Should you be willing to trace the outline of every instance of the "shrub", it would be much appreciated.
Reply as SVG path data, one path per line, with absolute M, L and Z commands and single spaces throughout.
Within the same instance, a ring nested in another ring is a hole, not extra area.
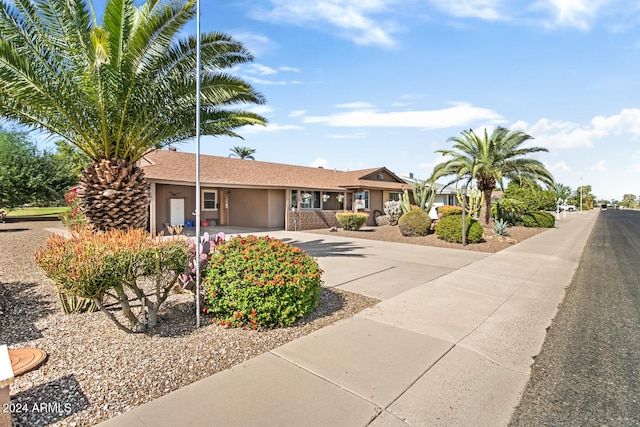
M 35 255 L 36 261 L 64 296 L 83 298 L 93 301 L 121 330 L 128 332 L 142 332 L 156 325 L 158 309 L 168 296 L 170 290 L 176 282 L 179 274 L 187 269 L 189 254 L 185 241 L 176 239 L 158 241 L 150 239 L 145 231 L 139 230 L 120 231 L 116 230 L 103 233 L 94 233 L 86 231 L 72 233 L 70 239 L 55 235 L 48 238 L 45 246 L 38 249 Z M 123 324 L 104 304 L 106 297 L 115 299 L 129 325 Z M 133 309 L 134 305 L 141 307 L 136 314 Z M 131 304 L 130 299 L 138 300 L 137 304 Z M 151 295 L 148 288 L 153 288 Z
M 250 327 L 255 329 L 259 326 L 270 327 L 289 326 L 317 306 L 321 288 L 321 269 L 313 258 L 300 249 L 268 236 L 262 237 L 249 236 L 245 238 L 238 237 L 221 244 L 211 258 L 206 279 L 203 283 L 206 290 L 205 303 L 207 312 L 213 315 L 215 321 L 223 325 Z
M 73 190 L 64 194 L 64 199 L 66 204 L 70 209 L 60 214 L 59 217 L 64 226 L 71 231 L 80 231 L 87 227 L 86 219 L 80 208 L 80 206 L 77 195 L 77 190 Z
M 462 243 L 462 215 L 448 215 L 438 221 L 435 226 L 435 230 L 438 238 L 451 242 L 458 243 Z M 465 219 L 466 223 L 466 241 L 469 243 L 479 243 L 482 239 L 483 229 L 479 222 L 472 218 L 468 217 Z
M 495 219 L 493 225 L 493 231 L 498 235 L 504 236 L 508 236 L 509 234 L 508 230 L 506 229 L 510 226 L 509 222 L 504 219 Z
M 555 218 L 552 214 L 545 212 L 528 212 L 522 215 L 522 222 L 525 227 L 553 228 L 555 225 Z
M 400 201 L 387 201 L 384 205 L 384 211 L 385 215 L 389 218 L 388 224 L 394 226 L 398 224 L 398 219 L 402 216 L 403 212 Z
M 445 205 L 437 207 L 437 212 L 439 217 L 443 218 L 450 215 L 461 215 L 463 209 L 459 206 L 448 205 Z
M 381 226 L 390 225 L 389 221 L 390 217 L 387 215 L 382 215 L 377 217 L 376 216 L 375 221 L 377 226 Z
M 431 219 L 427 213 L 421 210 L 413 210 L 400 217 L 398 224 L 400 231 L 403 236 L 424 236 L 429 233 L 431 225 Z
M 337 213 L 336 217 L 341 226 L 346 230 L 353 231 L 358 231 L 365 223 L 367 221 L 368 215 L 363 213 L 351 213 L 346 212 L 342 213 Z

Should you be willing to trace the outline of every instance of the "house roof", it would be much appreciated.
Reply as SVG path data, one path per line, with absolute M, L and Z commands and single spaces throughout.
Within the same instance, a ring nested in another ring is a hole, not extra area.
M 401 179 L 384 167 L 352 171 L 340 171 L 332 169 L 317 168 L 207 155 L 200 155 L 200 185 L 239 187 L 278 188 L 293 188 L 335 191 L 364 188 L 375 189 L 398 190 L 408 186 Z M 148 180 L 192 185 L 195 181 L 195 154 L 168 150 L 157 150 L 144 156 L 140 163 Z

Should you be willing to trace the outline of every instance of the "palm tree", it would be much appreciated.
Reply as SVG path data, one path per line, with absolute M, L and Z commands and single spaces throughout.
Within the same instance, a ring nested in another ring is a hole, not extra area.
M 107 0 L 101 25 L 97 22 L 92 0 L 16 0 L 0 3 L 0 115 L 22 125 L 57 135 L 86 153 L 93 162 L 82 172 L 82 208 L 90 224 L 101 230 L 116 228 L 141 228 L 146 226 L 149 189 L 138 161 L 147 153 L 193 137 L 196 99 L 196 36 L 175 37 L 196 14 L 195 0 L 147 0 L 137 8 L 132 0 Z M 265 124 L 266 120 L 259 115 L 232 107 L 249 103 L 264 104 L 264 97 L 242 80 L 223 71 L 253 60 L 252 55 L 239 43 L 221 32 L 201 35 L 201 131 L 203 135 L 239 136 L 234 131 L 244 125 Z
M 254 149 L 252 149 L 248 147 L 234 146 L 234 148 L 229 150 L 233 153 L 228 156 L 231 157 L 237 157 L 241 159 L 245 159 L 256 160 L 254 159 L 253 154 L 257 151 Z
M 549 185 L 553 185 L 553 177 L 541 162 L 526 156 L 537 152 L 547 152 L 547 149 L 538 147 L 521 147 L 525 142 L 533 138 L 529 135 L 520 131 L 513 131 L 499 126 L 489 137 L 485 128 L 483 139 L 475 134 L 473 130 L 463 131 L 461 137 L 452 137 L 447 140 L 453 142 L 453 149 L 435 151 L 450 158 L 435 167 L 431 179 L 435 180 L 445 176 L 456 176 L 448 185 L 466 179 L 467 183 L 475 179 L 478 189 L 484 193 L 484 205 L 480 216 L 482 223 L 486 225 L 490 222 L 491 195 L 497 184 L 504 189 L 503 182 L 504 178 L 521 183 L 529 183 L 539 181 Z

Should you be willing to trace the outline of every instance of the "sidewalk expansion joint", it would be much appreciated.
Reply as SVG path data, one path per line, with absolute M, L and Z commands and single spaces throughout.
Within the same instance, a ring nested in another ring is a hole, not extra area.
M 370 277 L 387 271 L 397 268 L 394 266 L 392 266 L 387 268 L 355 278 L 332 286 L 325 286 L 325 287 L 330 289 L 342 286 L 349 283 L 365 278 Z
M 299 364 L 289 359 L 270 350 L 269 353 L 294 366 L 341 389 L 375 406 L 376 412 L 376 417 L 382 412 L 383 408 L 375 402 L 355 391 L 350 389 L 343 385 L 336 382 L 321 374 Z

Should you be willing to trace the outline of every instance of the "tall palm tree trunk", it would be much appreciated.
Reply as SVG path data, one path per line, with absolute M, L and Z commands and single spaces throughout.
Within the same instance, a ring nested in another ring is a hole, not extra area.
M 489 224 L 491 220 L 491 202 L 492 202 L 491 198 L 493 189 L 490 188 L 483 191 L 484 197 L 484 206 L 481 213 L 480 217 L 482 226 L 485 226 Z
M 96 160 L 84 170 L 81 181 L 82 188 L 79 194 L 81 209 L 87 219 L 88 225 L 94 229 L 104 231 L 112 229 L 146 228 L 148 219 L 149 187 L 145 179 L 143 170 L 135 164 L 123 159 L 113 159 Z

